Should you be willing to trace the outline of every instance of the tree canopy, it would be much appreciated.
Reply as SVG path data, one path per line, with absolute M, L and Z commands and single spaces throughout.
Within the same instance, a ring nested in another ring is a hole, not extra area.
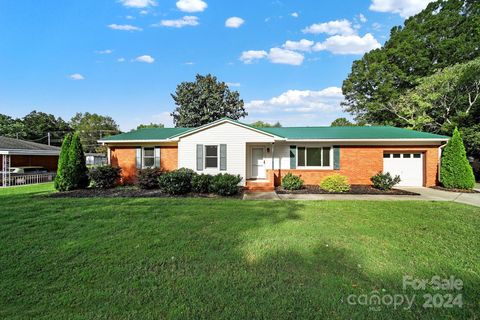
M 93 113 L 85 112 L 87 113 L 76 113 L 70 122 L 71 127 L 76 131 L 77 131 L 85 152 L 106 152 L 98 145 L 97 141 L 103 137 L 120 133 L 119 127 L 113 118 Z
M 331 124 L 332 127 L 341 126 L 352 126 L 356 125 L 344 117 L 342 117 L 334 120 Z
M 171 95 L 177 106 L 171 114 L 176 127 L 195 127 L 203 125 L 222 118 L 227 117 L 237 120 L 248 115 L 244 108 L 244 102 L 237 91 L 231 91 L 226 83 L 218 81 L 216 77 L 209 74 L 205 76 L 197 74 L 194 82 L 183 82 L 178 85 L 174 94 Z
M 276 122 L 272 124 L 265 122 L 259 120 L 253 123 L 251 123 L 251 126 L 261 128 L 279 127 L 283 127 L 282 126 L 279 121 Z
M 137 129 L 152 128 L 164 128 L 164 124 L 158 123 L 152 123 L 148 124 L 142 124 L 138 125 L 136 129 L 139 130 Z
M 480 1 L 474 0 L 439 0 L 429 4 L 422 12 L 406 20 L 403 27 L 399 26 L 392 28 L 390 38 L 383 47 L 365 54 L 361 59 L 354 62 L 350 73 L 344 82 L 342 87 L 345 97 L 344 108 L 358 119 L 374 124 L 402 125 L 402 119 L 389 109 L 389 104 L 398 99 L 407 91 L 415 87 L 421 78 L 431 75 L 446 67 L 474 59 L 480 56 L 480 5 Z

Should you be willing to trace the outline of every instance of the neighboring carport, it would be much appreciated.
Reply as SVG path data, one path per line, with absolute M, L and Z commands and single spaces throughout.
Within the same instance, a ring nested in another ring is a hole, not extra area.
M 42 182 L 51 180 L 56 172 L 60 150 L 60 147 L 51 146 L 23 140 L 0 136 L 0 151 L 1 161 L 0 165 L 1 177 L 1 186 L 4 187 L 18 184 L 19 180 L 23 184 Z M 32 175 L 32 177 L 25 175 L 20 178 L 13 179 L 10 172 L 10 167 L 25 167 L 36 166 L 46 168 L 49 172 L 49 174 L 41 175 Z

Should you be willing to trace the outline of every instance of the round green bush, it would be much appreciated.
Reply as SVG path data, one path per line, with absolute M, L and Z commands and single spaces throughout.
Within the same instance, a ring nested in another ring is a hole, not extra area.
M 121 173 L 121 168 L 118 167 L 114 167 L 110 165 L 102 165 L 104 166 L 99 166 L 91 168 L 88 174 L 91 182 L 91 187 L 95 188 L 106 189 L 115 187 L 120 177 Z
M 300 177 L 292 174 L 293 173 L 289 173 L 283 177 L 282 180 L 282 185 L 284 189 L 289 190 L 298 190 L 303 188 L 304 182 Z
M 239 190 L 238 184 L 241 182 L 242 178 L 238 175 L 233 175 L 225 173 L 226 174 L 219 174 L 214 176 L 211 183 L 210 187 L 210 191 L 222 196 L 229 196 L 237 194 Z
M 160 189 L 165 192 L 172 195 L 181 195 L 186 194 L 192 191 L 192 179 L 196 174 L 193 170 L 184 168 L 164 173 L 158 178 L 158 182 Z
M 155 168 L 146 168 L 144 169 L 139 169 L 137 172 L 137 186 L 141 189 L 154 189 L 159 188 L 159 184 L 158 180 L 160 176 L 162 173 L 161 169 Z
M 210 192 L 210 187 L 212 182 L 213 176 L 208 174 L 201 174 L 197 175 L 193 175 L 191 183 L 192 185 L 192 191 L 198 193 L 206 193 Z
M 371 180 L 374 187 L 381 190 L 390 190 L 397 184 L 401 181 L 400 176 L 396 175 L 393 179 L 389 172 L 385 173 L 379 172 L 379 173 L 371 177 Z
M 322 182 L 320 183 L 320 187 L 324 190 L 328 192 L 336 192 L 340 193 L 347 192 L 350 190 L 350 185 L 347 177 L 339 174 L 334 174 L 324 178 Z

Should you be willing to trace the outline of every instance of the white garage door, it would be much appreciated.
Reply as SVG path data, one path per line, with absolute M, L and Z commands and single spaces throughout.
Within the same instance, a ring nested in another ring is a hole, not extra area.
M 384 153 L 384 173 L 388 172 L 393 176 L 399 175 L 402 181 L 396 186 L 423 186 L 423 174 L 424 170 L 423 165 L 423 153 Z

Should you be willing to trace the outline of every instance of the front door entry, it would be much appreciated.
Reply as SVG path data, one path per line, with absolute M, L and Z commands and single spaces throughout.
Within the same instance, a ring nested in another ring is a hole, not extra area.
M 252 148 L 252 178 L 259 179 L 264 179 L 265 177 L 265 173 L 264 152 L 264 148 Z

